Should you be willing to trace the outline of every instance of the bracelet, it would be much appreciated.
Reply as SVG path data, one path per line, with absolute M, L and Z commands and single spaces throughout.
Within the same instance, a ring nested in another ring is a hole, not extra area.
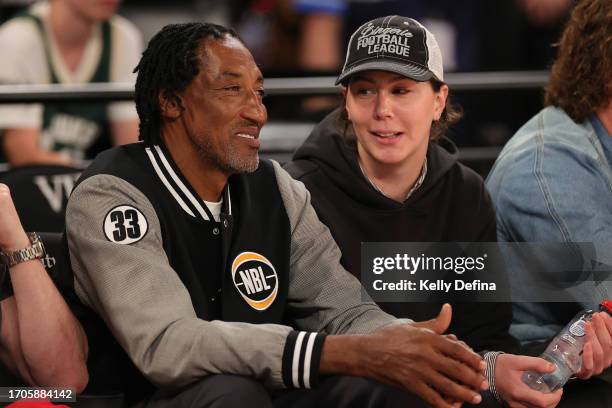
M 485 352 L 484 358 L 487 364 L 486 374 L 486 378 L 489 384 L 489 390 L 490 392 L 498 402 L 503 404 L 503 399 L 499 394 L 496 388 L 495 379 L 495 368 L 497 357 L 501 354 L 505 354 L 502 352 Z

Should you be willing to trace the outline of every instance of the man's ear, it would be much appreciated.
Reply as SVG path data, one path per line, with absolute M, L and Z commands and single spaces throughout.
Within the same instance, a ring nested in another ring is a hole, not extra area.
M 161 116 L 170 119 L 176 119 L 181 116 L 183 108 L 180 102 L 180 97 L 175 95 L 171 95 L 167 90 L 161 89 L 158 94 L 158 99 L 160 110 Z

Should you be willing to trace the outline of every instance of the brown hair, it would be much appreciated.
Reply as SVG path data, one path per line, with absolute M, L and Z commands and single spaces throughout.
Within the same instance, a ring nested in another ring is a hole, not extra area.
M 446 104 L 441 114 L 440 119 L 433 121 L 431 126 L 430 137 L 431 140 L 438 140 L 445 134 L 451 124 L 455 123 L 460 120 L 463 115 L 462 109 L 457 105 L 450 103 L 450 91 L 448 98 L 447 96 Z M 346 100 L 344 97 L 342 103 L 336 122 L 340 135 L 344 136 L 344 137 L 347 142 L 355 142 L 356 138 L 354 130 L 348 117 L 348 113 L 346 109 Z M 444 83 L 434 78 L 429 81 L 435 93 L 439 91 Z
M 576 5 L 566 26 L 558 44 L 558 52 L 557 57 L 552 67 L 549 84 L 545 89 L 545 104 L 557 106 L 565 111 L 574 121 L 579 123 L 583 121 L 596 111 L 608 105 L 612 96 L 612 0 L 583 0 Z
M 430 137 L 433 140 L 437 140 L 443 136 L 447 132 L 449 125 L 457 122 L 463 117 L 463 112 L 461 108 L 450 101 L 450 90 L 447 98 L 445 106 L 439 119 L 432 122 Z M 435 92 L 439 92 L 444 83 L 433 78 L 430 82 L 434 91 Z

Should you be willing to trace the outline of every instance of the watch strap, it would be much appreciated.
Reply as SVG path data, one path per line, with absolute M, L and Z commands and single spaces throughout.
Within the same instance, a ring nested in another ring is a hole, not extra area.
M 27 234 L 30 241 L 30 245 L 24 248 L 15 251 L 7 252 L 0 252 L 0 258 L 5 265 L 12 267 L 18 264 L 32 260 L 43 258 L 45 254 L 44 247 L 37 233 L 29 233 Z

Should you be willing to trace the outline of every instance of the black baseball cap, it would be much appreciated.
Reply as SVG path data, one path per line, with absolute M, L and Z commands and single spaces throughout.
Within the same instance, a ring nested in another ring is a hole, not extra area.
M 416 20 L 401 16 L 393 15 L 375 19 L 368 22 L 359 27 L 351 36 L 348 46 L 346 58 L 342 71 L 334 84 L 345 84 L 351 75 L 368 70 L 381 70 L 400 74 L 417 81 L 429 81 L 432 77 L 443 82 L 443 71 L 442 56 L 437 42 L 432 33 Z

